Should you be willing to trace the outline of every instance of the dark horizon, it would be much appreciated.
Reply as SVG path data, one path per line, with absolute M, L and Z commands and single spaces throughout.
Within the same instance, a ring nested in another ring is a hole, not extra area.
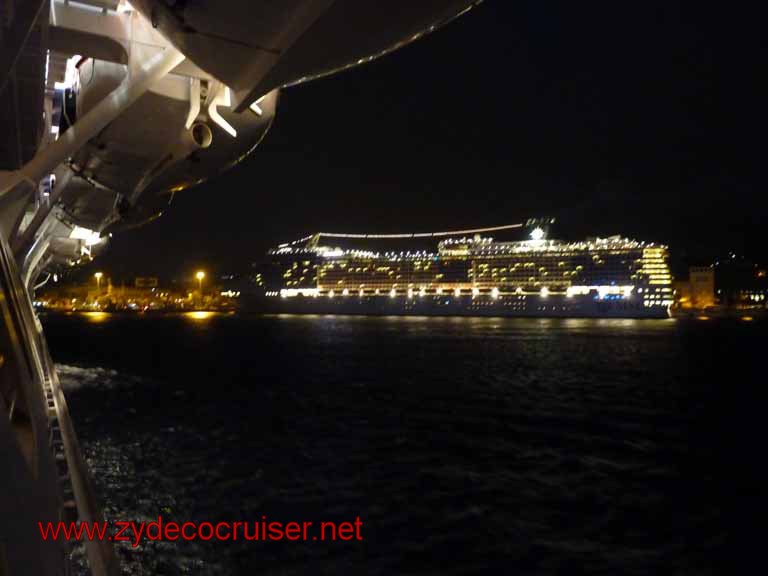
M 258 149 L 242 164 L 195 189 L 181 192 L 163 217 L 140 229 L 118 234 L 94 265 L 117 275 L 153 274 L 182 277 L 197 266 L 226 271 L 241 270 L 272 246 L 320 230 L 360 232 L 423 231 L 498 225 L 541 215 L 559 219 L 553 235 L 567 239 L 615 234 L 669 244 L 674 262 L 702 262 L 733 250 L 763 262 L 768 254 L 762 228 L 768 200 L 758 192 L 764 179 L 759 146 L 765 115 L 756 73 L 767 52 L 760 44 L 759 19 L 745 13 L 727 13 L 704 6 L 686 10 L 680 2 L 628 7 L 602 2 L 577 7 L 563 1 L 545 6 L 532 2 L 508 3 L 489 0 L 454 23 L 405 49 L 357 69 L 283 92 L 274 126 Z

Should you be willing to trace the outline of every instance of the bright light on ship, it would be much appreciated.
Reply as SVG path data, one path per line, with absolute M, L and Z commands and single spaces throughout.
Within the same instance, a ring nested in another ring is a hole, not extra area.
M 494 287 L 491 292 L 491 295 L 493 299 L 498 299 L 499 297 L 499 289 L 496 287 Z
M 89 229 L 78 226 L 75 226 L 70 233 L 70 239 L 83 240 L 86 246 L 90 247 L 102 241 L 99 233 Z
M 319 252 L 320 256 L 328 258 L 340 257 L 344 255 L 344 251 L 339 248 L 331 249 L 328 248 L 324 249 L 320 249 Z
M 54 82 L 54 90 L 60 90 L 70 89 L 74 86 L 76 77 L 79 75 L 76 65 L 83 58 L 79 55 L 74 55 L 66 61 L 65 68 L 64 82 Z
M 543 229 L 540 227 L 535 227 L 530 234 L 530 238 L 535 241 L 539 241 L 543 239 L 545 234 Z
M 550 292 L 548 288 L 549 287 L 543 286 L 540 291 L 540 295 L 542 298 L 546 298 L 549 296 Z
M 299 296 L 306 296 L 317 297 L 319 294 L 319 289 L 313 288 L 306 288 L 302 289 L 281 289 L 279 295 L 284 298 L 289 298 Z M 241 292 L 236 292 L 234 296 L 239 296 Z M 223 296 L 227 293 L 222 293 Z

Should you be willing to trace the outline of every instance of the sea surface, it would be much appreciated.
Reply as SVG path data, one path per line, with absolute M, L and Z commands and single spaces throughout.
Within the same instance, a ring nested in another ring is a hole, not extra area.
M 766 456 L 766 322 L 736 320 L 571 320 L 308 316 L 244 316 L 197 313 L 153 317 L 98 314 L 43 316 L 46 334 L 106 516 L 111 520 L 238 521 L 362 521 L 362 541 L 256 542 L 142 542 L 139 548 L 120 543 L 118 553 L 126 574 L 262 575 L 347 574 L 654 574 L 697 575 L 739 573 L 764 546 L 764 520 L 758 504 L 768 485 L 761 469 Z

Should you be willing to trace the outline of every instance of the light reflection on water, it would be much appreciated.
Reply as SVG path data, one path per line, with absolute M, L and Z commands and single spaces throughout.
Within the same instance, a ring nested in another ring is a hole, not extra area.
M 110 314 L 106 312 L 96 311 L 91 311 L 82 313 L 85 318 L 91 323 L 97 324 L 105 322 L 109 320 Z
M 219 314 L 217 312 L 207 311 L 190 311 L 183 314 L 186 318 L 197 321 L 202 321 L 209 320 Z
M 135 312 L 119 314 L 114 314 L 102 311 L 75 312 L 77 313 L 67 312 L 66 315 L 72 315 L 81 316 L 90 323 L 95 324 L 100 324 L 108 321 L 113 318 L 118 320 L 123 319 L 128 315 L 136 319 L 148 319 L 153 320 L 157 318 L 155 315 L 147 316 L 143 313 L 135 313 Z M 231 313 L 227 313 L 214 311 L 189 311 L 180 313 L 182 317 L 195 321 L 206 321 L 220 316 L 231 315 Z M 166 313 L 165 317 L 172 317 L 179 314 L 174 313 Z
M 256 568 L 268 574 L 342 573 L 391 574 L 523 573 L 528 574 L 601 573 L 707 573 L 722 532 L 722 512 L 710 503 L 724 494 L 729 477 L 730 431 L 751 420 L 720 416 L 724 393 L 746 398 L 756 389 L 752 368 L 762 323 L 736 320 L 724 328 L 714 321 L 322 316 L 279 315 L 226 318 L 216 313 L 197 312 L 161 317 L 109 317 L 96 328 L 74 316 L 45 326 L 55 359 L 65 364 L 60 371 L 79 436 L 110 518 L 132 520 L 166 516 L 179 521 L 249 520 L 266 515 L 277 520 L 346 520 L 360 514 L 371 532 L 362 546 L 279 545 L 275 543 L 147 544 L 119 552 L 132 573 L 253 574 Z M 723 386 L 710 385 L 711 376 L 725 365 L 742 372 Z

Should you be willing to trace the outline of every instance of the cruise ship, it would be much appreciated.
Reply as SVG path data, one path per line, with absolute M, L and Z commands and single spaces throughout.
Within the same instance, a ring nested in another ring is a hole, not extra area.
M 667 318 L 673 299 L 667 246 L 615 236 L 568 242 L 548 238 L 553 219 L 531 219 L 524 223 L 472 230 L 411 234 L 315 234 L 270 250 L 267 265 L 257 279 L 264 289 L 262 303 L 268 311 L 292 313 L 560 317 L 635 318 Z M 385 241 L 437 241 L 435 250 L 373 251 L 369 245 Z M 497 241 L 487 234 L 511 231 L 523 232 L 524 238 L 510 241 Z M 341 247 L 329 244 L 329 240 L 345 243 L 367 241 L 367 247 Z

